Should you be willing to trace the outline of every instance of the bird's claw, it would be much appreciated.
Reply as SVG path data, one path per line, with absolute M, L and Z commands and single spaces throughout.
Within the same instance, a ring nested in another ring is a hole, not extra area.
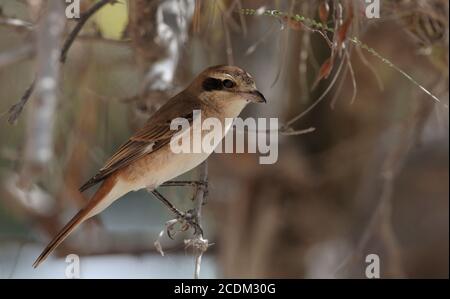
M 190 210 L 183 214 L 182 219 L 181 219 L 184 223 L 183 227 L 184 231 L 189 229 L 191 226 L 194 230 L 194 234 L 199 234 L 203 236 L 203 231 L 200 225 L 199 225 L 197 217 L 194 210 Z
M 166 223 L 166 232 L 169 238 L 173 240 L 175 235 L 179 232 L 183 232 L 188 230 L 191 226 L 194 230 L 194 234 L 196 235 L 201 234 L 199 235 L 203 236 L 203 231 L 201 227 L 198 223 L 197 218 L 193 210 L 189 210 L 181 215 L 176 219 L 171 220 Z M 176 230 L 175 226 L 177 223 L 181 223 L 181 228 L 177 229 Z

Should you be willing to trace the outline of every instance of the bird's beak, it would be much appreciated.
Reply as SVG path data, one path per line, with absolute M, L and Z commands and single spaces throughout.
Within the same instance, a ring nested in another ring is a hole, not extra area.
M 248 92 L 245 96 L 247 99 L 248 100 L 255 103 L 265 103 L 267 102 L 263 94 L 257 90 L 255 90 Z

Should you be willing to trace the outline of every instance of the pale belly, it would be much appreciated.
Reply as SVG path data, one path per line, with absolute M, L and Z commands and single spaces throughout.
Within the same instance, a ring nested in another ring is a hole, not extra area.
M 154 189 L 161 184 L 189 171 L 197 166 L 207 159 L 210 153 L 184 153 L 176 154 L 172 152 L 168 146 L 148 156 L 139 161 L 129 170 L 122 176 L 128 183 L 132 184 L 130 189 L 135 191 L 144 188 Z

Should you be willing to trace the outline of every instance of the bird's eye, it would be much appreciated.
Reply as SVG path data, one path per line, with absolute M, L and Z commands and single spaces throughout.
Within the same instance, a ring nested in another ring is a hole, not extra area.
M 223 79 L 223 83 L 222 81 L 224 87 L 229 88 L 231 88 L 235 86 L 235 84 L 232 80 L 226 79 L 224 81 Z

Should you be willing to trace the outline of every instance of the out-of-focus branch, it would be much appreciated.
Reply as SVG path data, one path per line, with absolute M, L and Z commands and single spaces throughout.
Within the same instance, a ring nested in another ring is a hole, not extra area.
M 48 1 L 46 13 L 41 19 L 37 27 L 36 38 L 37 70 L 36 78 L 18 103 L 10 108 L 10 117 L 18 116 L 34 90 L 35 94 L 27 121 L 25 145 L 25 156 L 20 175 L 11 175 L 5 183 L 6 188 L 17 201 L 17 206 L 22 207 L 32 219 L 36 219 L 48 232 L 54 230 L 56 219 L 49 216 L 53 213 L 54 203 L 50 195 L 34 183 L 34 179 L 41 174 L 51 160 L 53 153 L 53 142 L 55 115 L 58 99 L 59 67 L 58 59 L 59 47 L 66 21 L 63 2 L 56 0 Z
M 35 78 L 27 89 L 26 89 L 24 93 L 18 102 L 14 104 L 9 108 L 8 112 L 9 118 L 8 116 L 8 121 L 10 124 L 14 124 L 18 118 L 22 111 L 26 103 L 27 103 L 33 92 L 35 84 Z
M 81 30 L 90 17 L 107 4 L 113 4 L 117 2 L 117 0 L 101 0 L 93 5 L 85 12 L 80 16 L 76 25 L 70 33 L 63 45 L 61 52 L 60 58 L 60 62 L 63 63 L 66 61 L 67 53 Z
M 33 30 L 34 26 L 34 24 L 20 19 L 15 18 L 11 18 L 3 16 L 0 15 L 0 25 L 10 27 L 16 30 L 21 31 L 28 31 Z
M 59 62 L 64 63 L 66 60 L 67 54 L 75 39 L 85 24 L 91 16 L 101 8 L 107 4 L 111 3 L 112 4 L 116 2 L 116 0 L 103 0 L 96 3 L 80 16 L 76 25 L 69 34 L 62 47 L 60 54 L 55 56 L 58 57 L 59 55 Z M 14 124 L 22 111 L 24 106 L 34 91 L 35 85 L 34 80 L 27 89 L 21 99 L 9 109 L 8 113 L 9 115 L 8 120 L 10 124 Z M 65 21 L 65 16 L 63 10 L 58 13 L 60 14 L 59 18 L 63 18 Z M 54 31 L 58 31 L 63 29 L 63 27 L 59 28 L 54 27 Z M 59 35 L 63 33 L 61 32 Z M 56 61 L 56 65 L 58 64 Z
M 58 60 L 59 46 L 66 20 L 64 13 L 64 5 L 59 1 L 54 0 L 49 2 L 48 11 L 46 17 L 42 20 L 37 33 L 37 70 L 36 81 L 33 85 L 35 90 L 35 97 L 31 107 L 27 125 L 25 149 L 25 163 L 23 167 L 22 178 L 30 179 L 34 174 L 38 174 L 40 170 L 45 169 L 53 154 L 53 137 L 54 117 L 58 100 L 59 66 Z

